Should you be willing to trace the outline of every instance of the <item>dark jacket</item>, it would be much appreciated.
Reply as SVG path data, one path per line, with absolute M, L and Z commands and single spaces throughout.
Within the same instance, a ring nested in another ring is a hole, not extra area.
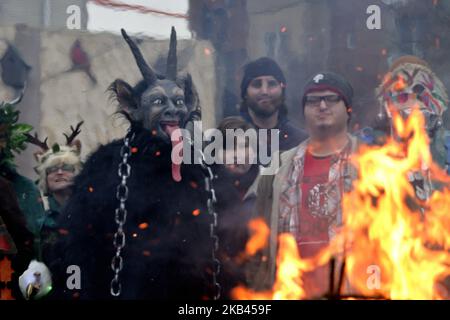
M 41 250 L 41 259 L 47 266 L 51 271 L 53 268 L 54 261 L 58 259 L 59 255 L 55 247 L 57 244 L 59 236 L 60 236 L 58 222 L 63 208 L 60 205 L 52 195 L 49 195 L 47 199 L 49 208 L 45 213 L 45 215 L 40 223 L 41 227 L 40 234 Z
M 222 267 L 222 271 L 219 278 L 219 281 L 222 288 L 222 299 L 231 299 L 230 292 L 232 289 L 240 284 L 245 284 L 245 276 L 242 257 L 249 237 L 248 229 L 248 225 L 256 198 L 251 196 L 245 197 L 249 189 L 257 177 L 259 170 L 258 165 L 253 165 L 249 171 L 244 175 L 239 177 L 231 174 L 227 171 L 223 165 L 214 165 L 213 170 L 215 175 L 214 186 L 217 200 L 216 209 L 218 213 L 219 256 Z
M 278 123 L 274 129 L 279 129 L 279 151 L 285 151 L 291 149 L 297 146 L 307 138 L 308 138 L 308 134 L 303 130 L 296 127 L 292 125 L 285 114 L 280 113 Z M 257 129 L 261 129 L 256 125 L 254 124 L 247 110 L 242 110 L 241 115 L 245 120 L 253 125 Z M 268 150 L 272 156 L 273 151 L 270 148 L 270 134 L 268 137 Z

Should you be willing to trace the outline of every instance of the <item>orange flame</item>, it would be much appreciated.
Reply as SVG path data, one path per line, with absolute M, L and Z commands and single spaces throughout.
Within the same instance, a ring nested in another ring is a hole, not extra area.
M 407 84 L 405 80 L 402 76 L 399 76 L 396 82 L 395 82 L 393 87 L 395 91 L 403 91 L 407 86 Z
M 267 241 L 270 231 L 263 219 L 257 218 L 259 219 L 254 219 L 250 221 L 248 226 L 250 230 L 251 236 L 249 240 L 246 245 L 246 253 L 250 256 L 256 255 L 255 254 L 267 245 Z
M 295 239 L 289 234 L 281 234 L 279 238 L 279 244 L 280 248 L 277 263 L 278 268 L 277 273 L 277 280 L 272 290 L 261 292 L 257 292 L 248 289 L 242 286 L 239 286 L 233 289 L 232 296 L 236 299 L 253 300 L 270 300 L 274 299 L 278 300 L 289 299 L 302 299 L 305 295 L 302 285 L 302 270 L 304 266 L 300 260 Z
M 232 290 L 231 295 L 234 299 L 245 300 L 295 300 L 307 298 L 303 285 L 302 277 L 304 273 L 314 270 L 317 267 L 326 263 L 330 258 L 330 254 L 329 250 L 325 250 L 313 259 L 301 259 L 299 255 L 297 245 L 294 237 L 290 233 L 279 234 L 278 243 L 279 241 L 279 249 L 277 259 L 277 270 L 276 281 L 272 289 L 267 291 L 259 292 L 254 291 L 243 286 L 238 286 Z M 269 229 L 263 219 L 255 219 L 250 221 L 249 226 L 253 233 L 252 238 L 247 242 L 246 253 L 249 255 L 254 255 L 259 250 L 266 246 L 269 233 Z
M 437 290 L 437 283 L 450 274 L 450 192 L 448 187 L 440 191 L 435 191 L 427 201 L 418 201 L 414 188 L 408 178 L 414 171 L 427 179 L 432 176 L 434 181 L 448 186 L 450 178 L 433 163 L 429 149 L 429 141 L 424 129 L 424 121 L 420 111 L 415 110 L 405 123 L 399 115 L 394 115 L 395 128 L 400 141 L 390 140 L 385 146 L 376 148 L 365 147 L 353 160 L 359 171 L 359 180 L 355 182 L 353 192 L 345 195 L 343 203 L 344 217 L 344 235 L 352 243 L 351 250 L 346 256 L 350 283 L 357 291 L 365 295 L 379 295 L 391 299 L 429 299 L 444 298 Z M 368 285 L 368 269 L 372 266 L 379 268 L 379 284 L 374 286 Z
M 149 224 L 145 222 L 141 223 L 138 225 L 138 227 L 139 229 L 144 230 L 148 228 L 149 226 Z
M 421 112 L 415 109 L 405 123 L 398 114 L 393 114 L 394 124 L 397 137 L 389 139 L 386 145 L 379 147 L 364 146 L 351 160 L 358 170 L 359 175 L 353 186 L 353 191 L 343 196 L 343 226 L 327 247 L 314 257 L 309 259 L 300 259 L 293 236 L 285 234 L 279 235 L 279 244 L 276 279 L 271 291 L 256 292 L 241 286 L 234 289 L 233 297 L 237 299 L 300 299 L 309 298 L 303 283 L 304 274 L 328 263 L 332 257 L 340 257 L 345 256 L 346 266 L 345 292 L 339 293 L 348 296 L 382 297 L 388 299 L 436 299 L 449 298 L 448 293 L 442 285 L 444 279 L 450 277 L 450 177 L 433 162 L 429 149 L 429 139 L 424 129 L 424 122 Z M 441 185 L 441 190 L 432 192 L 429 198 L 422 201 L 417 198 L 415 189 L 408 178 L 413 173 L 418 173 L 428 181 Z

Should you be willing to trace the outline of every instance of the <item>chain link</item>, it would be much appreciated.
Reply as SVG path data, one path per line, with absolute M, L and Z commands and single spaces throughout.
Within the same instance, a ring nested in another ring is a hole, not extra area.
M 220 273 L 221 266 L 220 262 L 217 257 L 217 252 L 219 248 L 219 238 L 216 233 L 218 224 L 217 221 L 217 214 L 214 208 L 214 206 L 217 201 L 215 197 L 215 192 L 213 186 L 213 181 L 214 177 L 209 167 L 208 168 L 211 175 L 205 175 L 205 184 L 209 199 L 207 201 L 207 205 L 208 213 L 211 217 L 210 232 L 210 236 L 212 240 L 213 244 L 211 255 L 213 266 L 213 274 L 212 272 L 214 290 L 214 294 L 213 296 L 214 300 L 218 300 L 221 295 L 221 287 L 218 280 L 218 277 Z
M 208 195 L 207 206 L 208 213 L 211 219 L 210 230 L 210 237 L 213 243 L 211 255 L 212 263 L 212 277 L 214 290 L 213 299 L 216 300 L 220 299 L 221 295 L 221 286 L 218 279 L 219 275 L 221 271 L 221 261 L 217 258 L 217 254 L 219 247 L 219 238 L 217 235 L 218 219 L 218 215 L 215 209 L 215 205 L 217 202 L 215 191 L 213 185 L 214 175 L 211 168 L 206 163 L 204 154 L 201 150 L 197 150 L 201 155 L 200 159 L 200 164 L 203 171 L 205 175 L 205 188 Z M 194 147 L 192 140 L 188 138 L 187 141 Z
M 117 172 L 120 179 L 120 182 L 116 189 L 116 198 L 119 202 L 119 206 L 115 211 L 115 221 L 117 225 L 117 230 L 113 238 L 113 244 L 116 252 L 111 261 L 111 267 L 114 273 L 114 276 L 111 282 L 110 288 L 110 292 L 112 296 L 116 297 L 120 296 L 122 287 L 119 278 L 119 274 L 122 269 L 124 264 L 123 257 L 121 256 L 122 250 L 125 246 L 126 242 L 126 236 L 122 227 L 125 225 L 127 216 L 127 210 L 125 204 L 128 199 L 129 190 L 127 184 L 127 180 L 130 176 L 131 172 L 131 167 L 127 160 L 130 157 L 131 153 L 130 141 L 133 140 L 134 135 L 130 137 L 126 135 L 123 146 L 121 147 L 120 154 L 122 158 L 122 162 L 119 164 Z
M 122 227 L 126 224 L 127 211 L 124 203 L 128 200 L 129 190 L 127 186 L 127 180 L 131 173 L 131 167 L 128 162 L 128 159 L 131 154 L 130 140 L 132 140 L 134 136 L 129 139 L 127 136 L 124 140 L 124 144 L 119 152 L 123 161 L 119 164 L 118 171 L 118 176 L 122 179 L 116 190 L 116 197 L 119 202 L 119 206 L 115 211 L 115 221 L 118 227 L 117 232 L 114 234 L 113 243 L 116 250 L 116 253 L 111 262 L 111 267 L 114 272 L 114 276 L 111 282 L 110 292 L 112 296 L 116 297 L 120 296 L 122 287 L 119 278 L 119 274 L 122 269 L 124 264 L 121 252 L 125 245 L 125 234 Z M 212 276 L 214 290 L 213 299 L 216 300 L 220 299 L 221 293 L 221 287 L 218 279 L 221 269 L 221 261 L 216 257 L 219 246 L 219 237 L 217 236 L 218 216 L 214 207 L 217 202 L 215 191 L 213 187 L 214 176 L 211 168 L 207 166 L 203 152 L 199 150 L 201 156 L 200 163 L 205 175 L 205 188 L 208 195 L 207 205 L 208 213 L 211 217 L 210 232 L 210 236 L 213 243 L 211 255 L 213 271 Z M 194 145 L 190 139 L 189 144 Z

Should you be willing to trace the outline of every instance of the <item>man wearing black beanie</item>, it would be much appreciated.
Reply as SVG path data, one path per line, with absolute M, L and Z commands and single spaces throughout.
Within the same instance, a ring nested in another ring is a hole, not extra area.
M 302 130 L 297 128 L 290 124 L 287 118 L 287 108 L 285 104 L 285 99 L 286 79 L 279 65 L 273 59 L 266 57 L 262 57 L 258 59 L 250 62 L 244 66 L 244 73 L 241 85 L 241 116 L 253 125 L 257 129 L 279 129 L 279 149 L 282 151 L 290 149 L 294 147 L 307 138 L 307 134 Z M 268 150 L 270 154 L 273 152 L 270 149 L 270 140 L 268 140 Z

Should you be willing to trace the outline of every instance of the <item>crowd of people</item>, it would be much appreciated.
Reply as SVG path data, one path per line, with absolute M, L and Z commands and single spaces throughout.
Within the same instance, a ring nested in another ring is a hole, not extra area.
M 342 222 L 341 201 L 344 193 L 350 191 L 357 172 L 348 159 L 363 144 L 383 144 L 387 137 L 394 137 L 393 114 L 398 113 L 406 118 L 417 107 L 424 116 L 433 160 L 450 173 L 450 133 L 443 122 L 449 101 L 445 87 L 426 62 L 414 56 L 404 56 L 395 61 L 374 93 L 379 101 L 378 126 L 353 133 L 349 130 L 353 109 L 353 88 L 345 76 L 326 71 L 314 73 L 304 86 L 292 84 L 288 87 L 301 92 L 301 105 L 286 107 L 286 77 L 277 62 L 267 56 L 254 60 L 244 65 L 241 86 L 240 115 L 222 119 L 217 128 L 225 137 L 228 130 L 243 132 L 262 129 L 276 130 L 280 150 L 269 150 L 270 157 L 280 159 L 280 167 L 272 174 L 261 174 L 265 167 L 260 163 L 258 150 L 262 142 L 270 145 L 270 139 L 259 140 L 256 150 L 245 138 L 237 141 L 230 150 L 225 141 L 219 153 L 224 158 L 245 154 L 245 163 L 220 163 L 209 166 L 187 165 L 178 166 L 171 163 L 170 152 L 175 143 L 170 138 L 172 131 L 185 126 L 190 110 L 195 110 L 198 98 L 191 77 L 181 77 L 169 70 L 165 77 L 155 74 L 131 39 L 125 36 L 144 79 L 134 87 L 117 78 L 110 87 L 120 104 L 119 109 L 130 122 L 130 130 L 126 136 L 94 151 L 83 163 L 80 157 L 81 143 L 74 138 L 81 132 L 81 123 L 67 136 L 67 144 L 47 146 L 47 142 L 29 134 L 32 130 L 29 126 L 21 127 L 14 103 L 4 103 L 0 109 L 0 260 L 12 260 L 12 297 L 16 299 L 32 299 L 45 290 L 45 299 L 80 299 L 115 298 L 130 299 L 215 298 L 230 299 L 232 289 L 240 283 L 255 290 L 269 290 L 275 281 L 278 234 L 289 232 L 295 237 L 301 257 L 313 257 L 333 238 Z M 248 223 L 255 217 L 263 218 L 270 230 L 268 244 L 249 262 L 241 257 L 250 236 Z M 38 146 L 35 166 L 39 181 L 35 183 L 16 172 L 13 153 L 25 149 L 27 142 Z M 314 297 L 327 290 L 327 270 L 319 269 L 304 278 L 305 287 Z M 52 286 L 43 282 L 44 274 L 31 270 L 33 276 L 23 287 L 19 287 L 19 276 L 26 273 L 32 259 L 43 263 L 51 274 Z M 424 171 L 411 180 L 420 199 L 426 199 L 436 187 Z M 71 265 L 80 266 L 82 284 L 74 289 L 66 286 L 67 268 Z M 289 119 L 288 109 L 303 114 L 305 128 L 297 128 Z

